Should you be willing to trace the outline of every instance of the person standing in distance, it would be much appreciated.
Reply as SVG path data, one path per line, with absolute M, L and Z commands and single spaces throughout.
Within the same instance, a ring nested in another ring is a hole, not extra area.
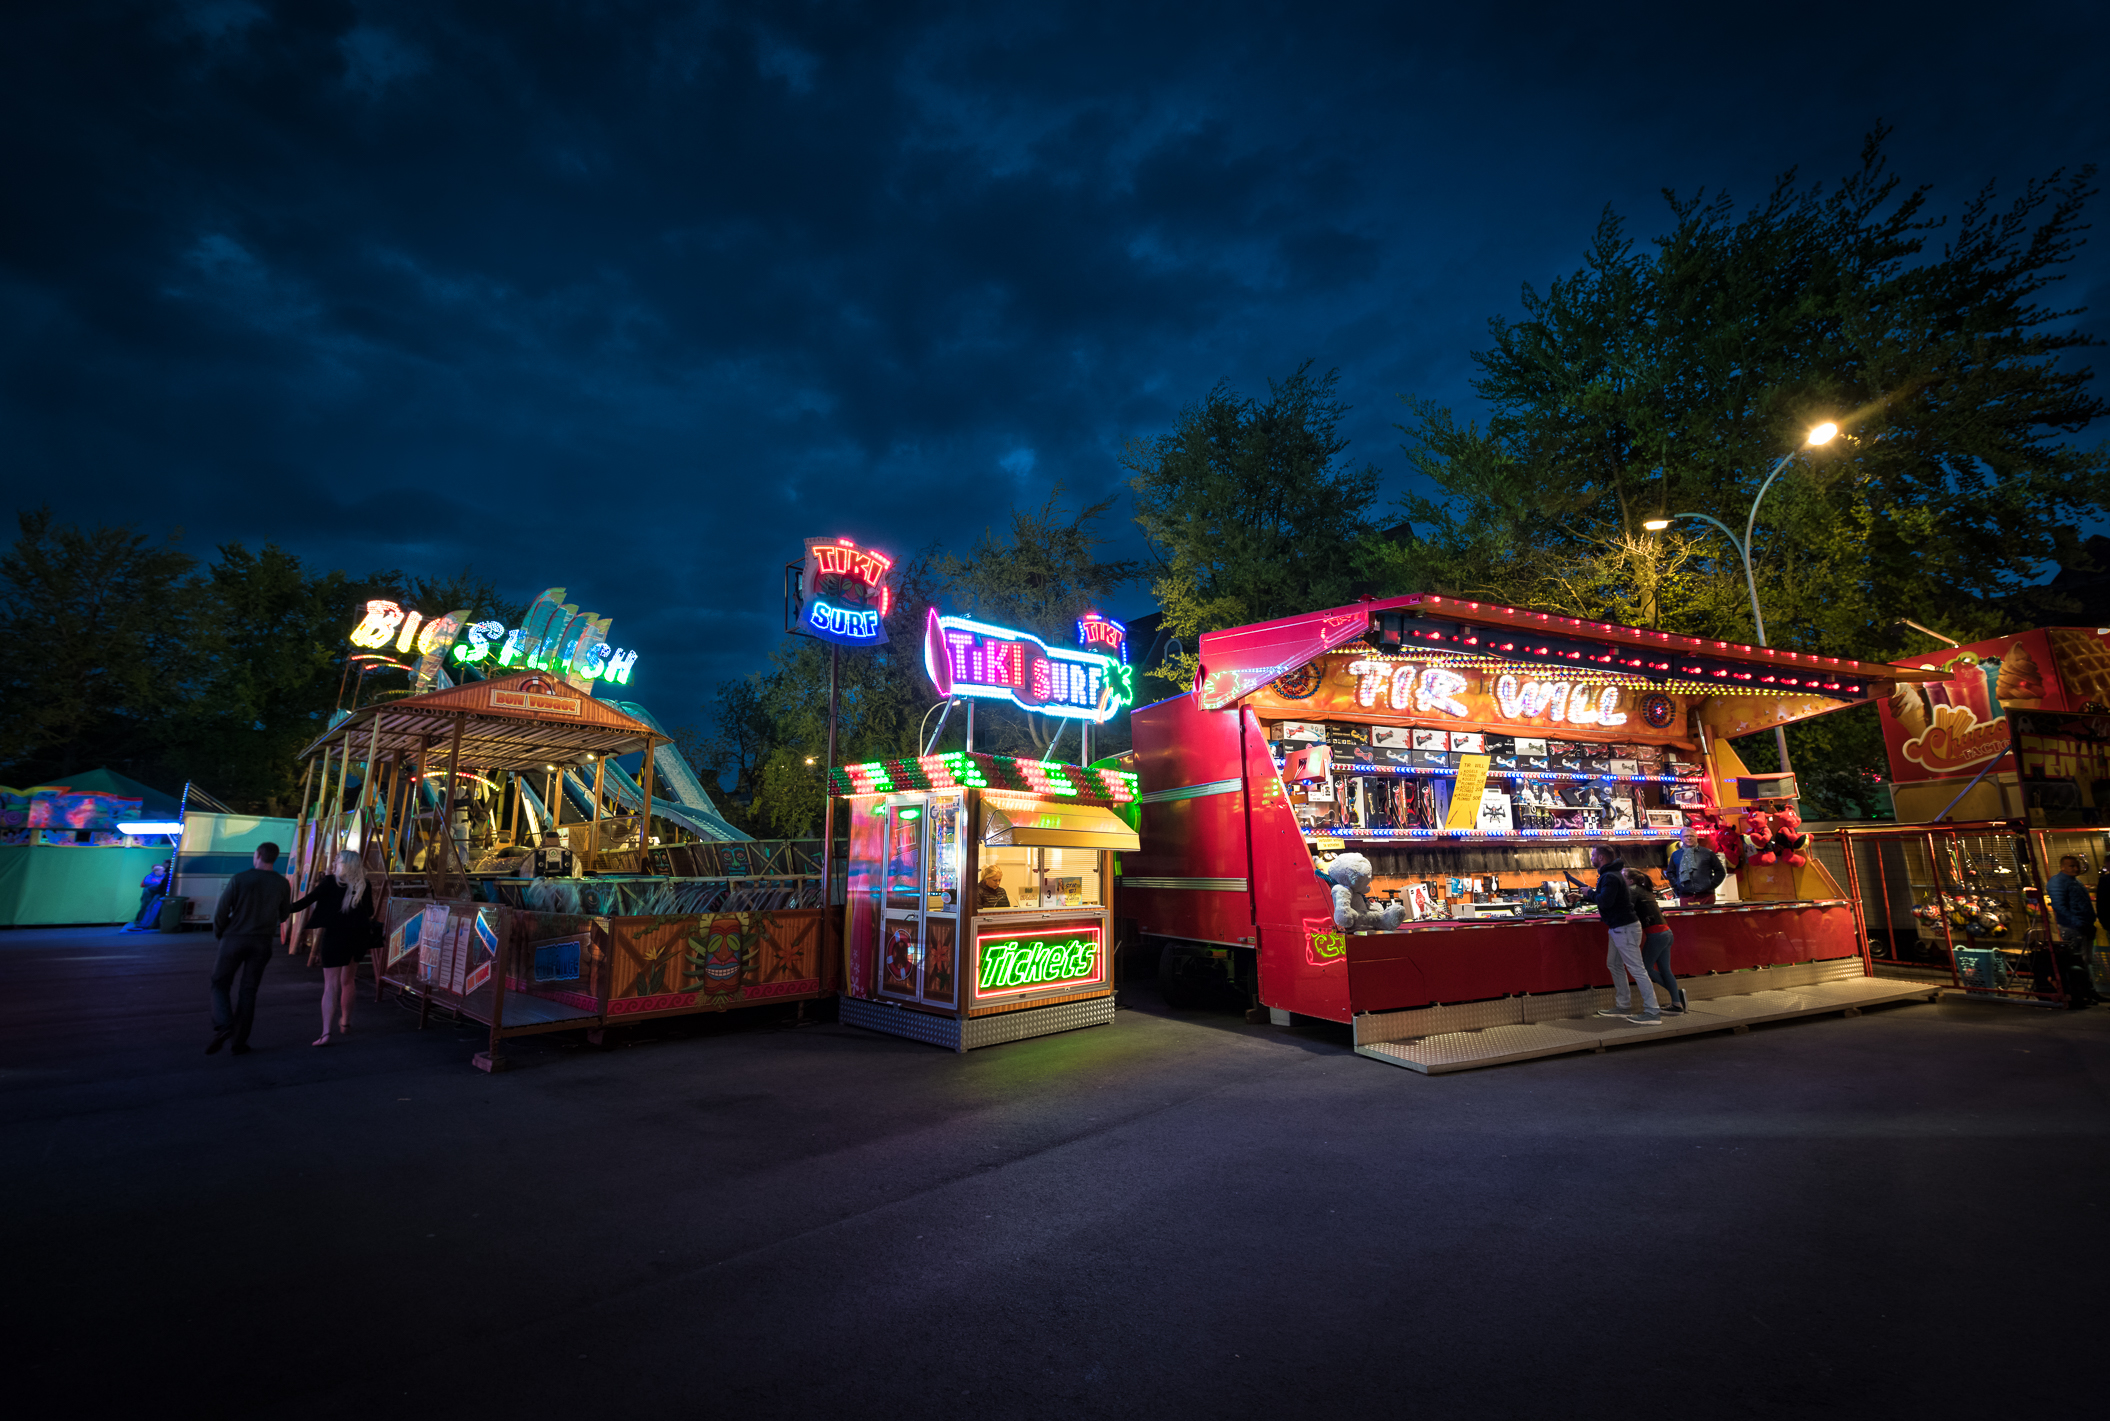
M 254 1018 L 256 993 L 264 971 L 275 950 L 279 926 L 289 915 L 291 892 L 287 879 L 274 868 L 279 849 L 273 842 L 263 842 L 255 848 L 251 868 L 233 876 L 224 889 L 214 913 L 214 931 L 222 946 L 211 979 L 215 1032 L 205 1052 L 215 1053 L 233 1037 L 233 1055 L 246 1054 Z M 238 972 L 242 978 L 238 996 L 231 1006 L 228 992 Z
M 1598 1010 L 1598 1017 L 1622 1017 L 1637 1025 L 1663 1026 L 1663 1016 L 1641 955 L 1643 931 L 1625 875 L 1625 864 L 1611 848 L 1601 845 L 1592 849 L 1591 859 L 1599 874 L 1596 886 L 1582 894 L 1583 901 L 1595 903 L 1608 935 L 1607 963 L 1613 979 L 1615 1007 Z M 1632 1013 L 1628 983 L 1629 976 L 1638 990 L 1642 1010 Z M 1571 883 L 1582 886 L 1572 874 L 1564 874 Z
M 2060 943 L 2058 966 L 2070 1003 L 2084 1005 L 2096 1001 L 2087 960 L 2093 941 L 2096 913 L 2088 891 L 2079 883 L 2080 862 L 2075 856 L 2061 857 L 2058 873 L 2049 880 L 2047 896 L 2058 928 Z

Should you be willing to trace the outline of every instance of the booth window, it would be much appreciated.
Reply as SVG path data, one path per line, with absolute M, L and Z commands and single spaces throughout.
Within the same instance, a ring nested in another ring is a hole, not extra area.
M 992 867 L 1001 871 L 996 886 L 1001 888 L 1009 902 L 981 909 L 985 912 L 1013 909 L 1039 909 L 1104 906 L 1100 850 L 1073 848 L 1004 847 L 983 845 L 980 858 L 985 885 Z

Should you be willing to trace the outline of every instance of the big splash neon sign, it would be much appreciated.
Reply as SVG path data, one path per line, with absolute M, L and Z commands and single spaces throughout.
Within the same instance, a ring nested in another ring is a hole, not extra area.
M 956 695 L 1006 701 L 1027 711 L 1103 723 L 1133 700 L 1132 669 L 1105 653 L 1050 646 L 1031 634 L 953 616 L 941 616 L 933 609 L 927 614 L 924 652 L 926 671 L 941 697 Z
M 884 620 L 890 608 L 891 590 L 888 580 L 894 561 L 886 555 L 857 545 L 850 539 L 809 538 L 805 540 L 807 553 L 801 577 L 800 623 L 808 633 L 824 641 L 855 646 L 878 646 L 888 641 Z
M 386 599 L 371 599 L 349 638 L 354 646 L 377 650 L 393 644 L 396 651 L 420 656 L 413 680 L 418 686 L 430 685 L 443 660 L 463 667 L 489 664 L 499 668 L 543 670 L 562 675 L 578 689 L 587 689 L 596 678 L 618 686 L 628 683 L 639 653 L 610 645 L 607 634 L 613 622 L 564 602 L 565 588 L 547 588 L 530 605 L 520 627 L 509 630 L 497 620 L 470 621 L 466 608 L 428 619 L 419 612 Z

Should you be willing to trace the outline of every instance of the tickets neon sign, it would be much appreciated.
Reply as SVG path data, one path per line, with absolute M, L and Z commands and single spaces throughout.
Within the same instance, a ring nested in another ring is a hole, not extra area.
M 1008 701 L 1026 711 L 1103 723 L 1133 700 L 1132 669 L 1105 653 L 1052 647 L 1030 634 L 931 611 L 927 615 L 924 654 L 926 671 L 939 694 Z
M 1014 994 L 1062 985 L 1083 985 L 1097 982 L 1102 976 L 1101 931 L 1097 925 L 1079 925 L 1041 934 L 998 934 L 977 937 L 976 996 L 984 998 Z
M 807 554 L 800 580 L 801 594 L 800 621 L 809 634 L 826 641 L 853 646 L 877 646 L 888 641 L 884 620 L 890 608 L 892 558 L 845 539 L 809 538 L 805 540 Z

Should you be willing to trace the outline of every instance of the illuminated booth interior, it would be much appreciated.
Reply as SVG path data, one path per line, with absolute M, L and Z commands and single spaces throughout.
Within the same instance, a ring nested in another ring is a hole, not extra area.
M 849 800 L 848 900 L 844 912 L 845 968 L 841 1020 L 960 1051 L 1113 1020 L 1109 891 L 1113 853 L 1137 848 L 1135 832 L 1113 810 L 1134 801 L 1134 777 L 1120 770 L 953 751 L 915 759 L 857 764 L 837 770 L 833 788 Z
M 1125 861 L 1121 911 L 1182 970 L 1227 976 L 1283 1022 L 1299 1014 L 1353 1025 L 1359 1050 L 1418 1070 L 1450 1068 L 1446 1048 L 1418 1049 L 1423 1038 L 1591 1015 L 1609 984 L 1604 930 L 1594 916 L 1572 911 L 1565 873 L 1592 882 L 1589 850 L 1603 843 L 1662 886 L 1676 938 L 1672 968 L 1698 999 L 1865 979 L 1868 973 L 1847 888 L 1809 851 L 1751 853 L 1711 898 L 1680 903 L 1667 892 L 1666 863 L 1682 836 L 1753 829 L 1757 813 L 1793 843 L 1794 777 L 1750 774 L 1728 741 L 1862 702 L 1927 673 L 1416 594 L 1203 635 L 1198 689 L 1132 714 L 1143 849 Z M 1321 871 L 1342 852 L 1370 859 L 1376 907 L 1397 900 L 1398 927 L 1343 932 Z M 1694 1011 L 1676 1029 L 1702 1029 L 1707 1018 Z

